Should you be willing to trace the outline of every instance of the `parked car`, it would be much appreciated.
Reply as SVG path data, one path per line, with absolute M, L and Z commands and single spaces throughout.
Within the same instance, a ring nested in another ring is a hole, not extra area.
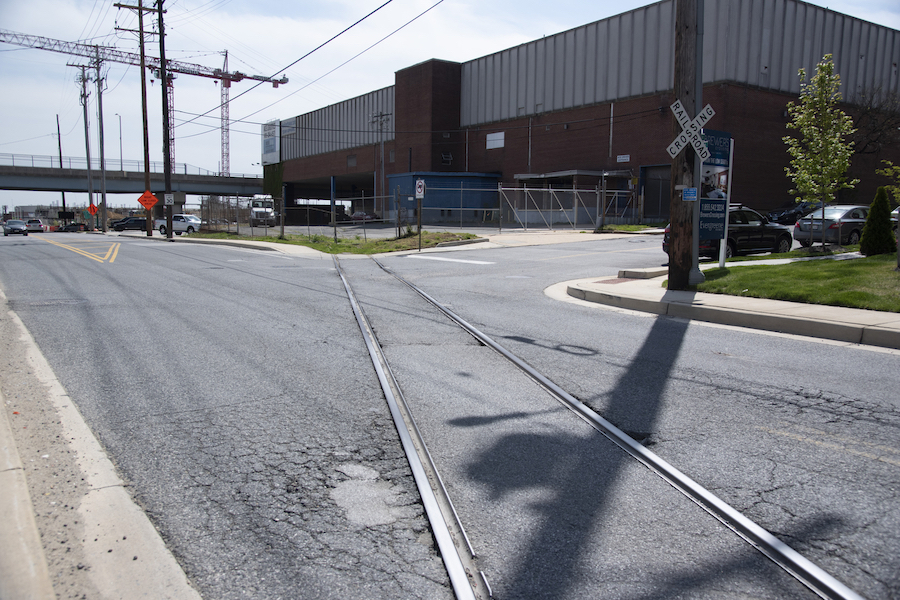
M 12 234 L 21 234 L 27 236 L 28 232 L 27 227 L 25 222 L 21 220 L 9 220 L 4 223 L 3 227 L 4 231 L 4 237 Z
M 755 210 L 733 203 L 729 208 L 729 219 L 727 243 L 725 254 L 726 258 L 741 254 L 765 252 L 782 253 L 789 252 L 792 246 L 791 229 L 786 226 L 771 222 Z M 699 255 L 716 259 L 719 255 L 720 240 L 699 240 Z M 668 254 L 670 231 L 670 226 L 667 226 L 663 238 L 663 250 Z
M 356 211 L 351 216 L 351 220 L 356 221 L 374 221 L 379 219 L 378 214 L 361 211 Z
M 39 219 L 35 218 L 36 219 L 28 219 L 26 222 L 26 227 L 29 232 L 44 232 L 45 230 L 43 222 Z
M 113 228 L 115 231 L 134 230 L 146 230 L 147 225 L 146 218 L 136 217 L 129 217 L 120 221 L 116 222 Z
M 824 209 L 824 223 L 821 209 L 814 212 L 797 221 L 794 229 L 793 236 L 802 246 L 807 247 L 813 242 L 822 242 L 824 237 L 824 243 L 855 245 L 859 242 L 869 210 L 869 206 L 853 205 L 826 205 Z
M 175 214 L 172 218 L 173 233 L 180 235 L 184 233 L 190 234 L 200 230 L 202 224 L 200 218 L 194 215 L 186 214 Z M 167 218 L 154 220 L 154 228 L 158 229 L 161 235 L 167 235 Z
M 786 225 L 791 225 L 795 224 L 797 220 L 805 216 L 816 209 L 821 209 L 822 202 L 807 202 L 793 203 L 774 211 L 768 212 L 767 217 L 771 222 L 775 222 Z
M 893 224 L 893 229 L 896 231 L 898 228 L 898 223 L 900 223 L 900 206 L 896 207 L 891 213 L 891 220 Z
M 76 232 L 85 231 L 86 227 L 84 223 L 68 223 L 70 224 L 63 225 L 57 228 L 57 231 L 64 232 Z

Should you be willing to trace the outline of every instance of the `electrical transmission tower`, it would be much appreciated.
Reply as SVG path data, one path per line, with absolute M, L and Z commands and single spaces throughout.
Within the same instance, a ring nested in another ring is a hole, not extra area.
M 274 87 L 287 83 L 289 78 L 283 76 L 279 79 L 258 75 L 249 75 L 239 72 L 227 72 L 227 51 L 224 68 L 220 69 L 206 67 L 202 65 L 170 60 L 166 60 L 166 69 L 169 81 L 163 82 L 167 87 L 169 98 L 169 125 L 170 155 L 167 160 L 174 161 L 174 94 L 171 73 L 177 73 L 214 79 L 220 81 L 221 91 L 221 146 L 222 174 L 230 174 L 229 121 L 229 91 L 232 82 L 239 82 L 245 79 L 272 83 Z M 57 40 L 0 29 L 0 42 L 21 46 L 88 58 L 99 63 L 103 61 L 138 66 L 142 66 L 141 55 L 119 50 L 113 47 L 92 45 Z M 162 65 L 159 58 L 145 56 L 144 66 L 155 73 L 159 73 Z

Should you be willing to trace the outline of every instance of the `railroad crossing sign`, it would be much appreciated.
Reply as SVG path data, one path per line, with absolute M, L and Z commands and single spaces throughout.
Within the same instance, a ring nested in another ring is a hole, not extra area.
M 702 161 L 708 160 L 710 153 L 701 135 L 702 128 L 716 113 L 708 103 L 692 121 L 680 101 L 676 100 L 670 108 L 681 126 L 683 131 L 667 148 L 670 157 L 675 158 L 685 147 L 692 146 Z

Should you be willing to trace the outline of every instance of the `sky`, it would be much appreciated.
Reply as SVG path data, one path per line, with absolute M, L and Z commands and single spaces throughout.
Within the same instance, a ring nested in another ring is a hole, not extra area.
M 649 4 L 646 0 L 342 0 L 277 2 L 273 0 L 165 0 L 166 55 L 169 60 L 223 69 L 227 50 L 228 70 L 253 75 L 287 77 L 290 82 L 278 87 L 250 80 L 233 83 L 230 92 L 230 173 L 260 175 L 260 124 L 296 116 L 394 84 L 394 72 L 432 58 L 464 62 Z M 79 67 L 88 61 L 77 56 L 0 43 L 0 161 L 4 155 L 58 156 L 60 137 L 63 156 L 84 158 L 86 150 Z M 119 51 L 139 53 L 136 11 L 116 8 L 114 0 L 0 0 L 0 30 L 70 42 L 113 47 Z M 220 91 L 217 80 L 180 73 L 174 81 L 175 162 L 214 172 L 221 170 Z M 105 61 L 102 69 L 105 154 L 108 163 L 143 160 L 140 67 Z M 818 0 L 812 4 L 900 30 L 900 3 L 895 0 Z M 162 93 L 159 82 L 147 75 L 150 161 L 162 161 Z M 61 194 L 0 191 L 0 205 L 60 204 Z M 89 86 L 88 117 L 92 158 L 99 157 L 97 97 L 96 83 Z M 138 207 L 137 197 L 110 195 L 108 205 Z M 147 40 L 146 54 L 159 57 L 158 35 Z M 66 194 L 67 204 L 87 203 L 86 194 Z M 155 29 L 156 17 L 146 16 L 145 27 Z

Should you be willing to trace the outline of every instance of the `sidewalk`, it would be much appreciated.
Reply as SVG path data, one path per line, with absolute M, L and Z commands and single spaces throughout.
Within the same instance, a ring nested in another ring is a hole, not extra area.
M 701 321 L 895 349 L 900 349 L 900 314 L 866 310 L 686 291 L 669 291 L 662 285 L 667 276 L 667 267 L 620 272 L 617 277 L 590 278 L 565 283 L 569 296 L 583 300 L 620 308 Z M 768 261 L 748 263 L 760 264 Z

